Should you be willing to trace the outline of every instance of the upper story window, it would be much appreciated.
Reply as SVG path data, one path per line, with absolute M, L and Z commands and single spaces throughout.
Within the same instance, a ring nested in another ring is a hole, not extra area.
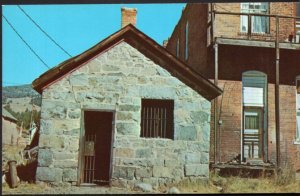
M 179 39 L 177 39 L 176 48 L 176 56 L 179 57 Z
M 186 37 L 185 38 L 185 60 L 189 59 L 188 58 L 188 35 L 189 37 L 188 32 L 189 28 L 189 24 L 187 21 L 185 29 L 185 33 Z
M 173 123 L 173 119 L 174 101 L 172 100 L 167 100 L 147 99 L 142 99 L 141 123 L 141 137 L 154 138 L 167 138 L 172 139 L 174 138 Z
M 296 79 L 296 97 L 297 95 L 296 100 L 296 119 L 297 133 L 296 137 L 298 141 L 299 140 L 300 143 L 300 77 L 299 75 Z
M 251 32 L 254 33 L 269 33 L 269 17 L 259 16 L 252 16 L 251 20 L 252 20 L 251 28 Z M 241 3 L 241 12 L 244 13 L 255 13 L 268 14 L 269 12 L 269 3 Z M 248 32 L 248 16 L 243 15 L 242 17 L 241 15 L 241 32 Z

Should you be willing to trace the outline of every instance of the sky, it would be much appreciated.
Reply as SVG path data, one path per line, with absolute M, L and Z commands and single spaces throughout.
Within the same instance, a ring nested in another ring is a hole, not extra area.
M 170 37 L 181 15 L 184 4 L 174 4 L 124 4 L 66 5 L 21 5 L 22 9 L 49 35 L 63 48 L 71 55 L 75 56 L 83 52 L 115 32 L 121 28 L 121 7 L 137 8 L 137 28 L 162 45 L 162 41 Z M 49 69 L 31 52 L 31 51 L 12 29 L 2 17 L 2 86 L 12 86 L 33 83 L 31 82 Z M 2 13 L 28 44 L 49 67 L 52 68 L 70 57 L 57 46 L 39 29 L 35 25 L 21 10 L 17 5 L 3 5 L 2 9 Z

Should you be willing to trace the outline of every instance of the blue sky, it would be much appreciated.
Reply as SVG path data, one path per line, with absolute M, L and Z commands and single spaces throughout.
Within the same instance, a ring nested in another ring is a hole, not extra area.
M 184 4 L 99 4 L 95 5 L 20 5 L 24 10 L 28 14 L 57 42 L 69 53 L 74 56 L 86 50 L 121 28 L 121 7 L 126 7 L 137 8 L 137 28 L 142 31 L 160 44 L 170 36 L 181 15 Z M 2 17 L 2 86 L 8 86 L 25 84 L 29 84 L 48 69 L 28 48 L 11 28 Z M 60 49 L 33 24 L 16 5 L 4 5 L 2 13 L 9 21 L 23 38 L 48 65 L 52 67 L 69 58 L 64 52 Z

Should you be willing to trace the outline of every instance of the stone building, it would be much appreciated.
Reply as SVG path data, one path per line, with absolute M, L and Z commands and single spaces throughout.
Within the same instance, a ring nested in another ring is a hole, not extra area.
M 167 50 L 169 51 L 198 72 L 206 76 L 224 91 L 212 105 L 211 122 L 211 130 L 210 161 L 217 167 L 219 163 L 226 163 L 234 160 L 240 163 L 246 163 L 255 165 L 270 166 L 270 162 L 281 168 L 290 163 L 296 171 L 300 172 L 300 93 L 299 89 L 300 81 L 300 50 L 299 33 L 296 29 L 296 25 L 300 20 L 295 15 L 300 13 L 300 6 L 294 2 L 279 2 L 247 3 L 238 3 L 187 4 L 178 23 L 168 41 Z
M 32 83 L 34 89 L 42 94 L 42 98 L 38 163 L 36 180 L 48 182 L 67 182 L 78 185 L 87 184 L 105 184 L 120 185 L 132 187 L 137 182 L 145 182 L 157 186 L 172 182 L 177 182 L 186 178 L 195 178 L 208 179 L 209 169 L 210 110 L 211 106 L 210 101 L 222 93 L 219 88 L 179 60 L 165 49 L 130 24 L 102 41 L 85 52 L 62 63 L 43 74 Z

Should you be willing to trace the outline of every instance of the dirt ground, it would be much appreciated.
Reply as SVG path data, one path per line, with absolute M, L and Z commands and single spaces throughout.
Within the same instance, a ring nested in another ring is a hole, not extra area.
M 6 184 L 2 186 L 2 195 L 20 194 L 24 195 L 29 194 L 29 195 L 42 194 L 140 194 L 144 192 L 138 191 L 131 191 L 124 188 L 110 187 L 81 187 L 73 186 L 51 187 L 51 186 L 44 184 L 36 184 L 20 183 L 18 187 L 13 189 L 9 188 L 10 187 Z
M 208 183 L 192 182 L 183 182 L 176 185 L 180 193 L 209 193 L 207 194 L 216 193 L 300 193 L 300 181 L 296 181 L 285 185 L 276 185 L 272 179 L 251 179 L 235 177 L 224 178 L 218 177 L 213 177 Z M 60 186 L 52 186 L 44 183 L 38 184 L 29 183 L 21 182 L 17 188 L 12 189 L 6 184 L 2 184 L 2 194 L 4 195 L 19 194 L 23 195 L 30 194 L 28 195 L 43 194 L 146 194 L 150 192 L 146 192 L 130 190 L 125 188 L 111 187 L 80 187 L 68 185 Z M 153 191 L 149 193 L 167 193 L 167 190 L 171 187 L 165 187 Z

